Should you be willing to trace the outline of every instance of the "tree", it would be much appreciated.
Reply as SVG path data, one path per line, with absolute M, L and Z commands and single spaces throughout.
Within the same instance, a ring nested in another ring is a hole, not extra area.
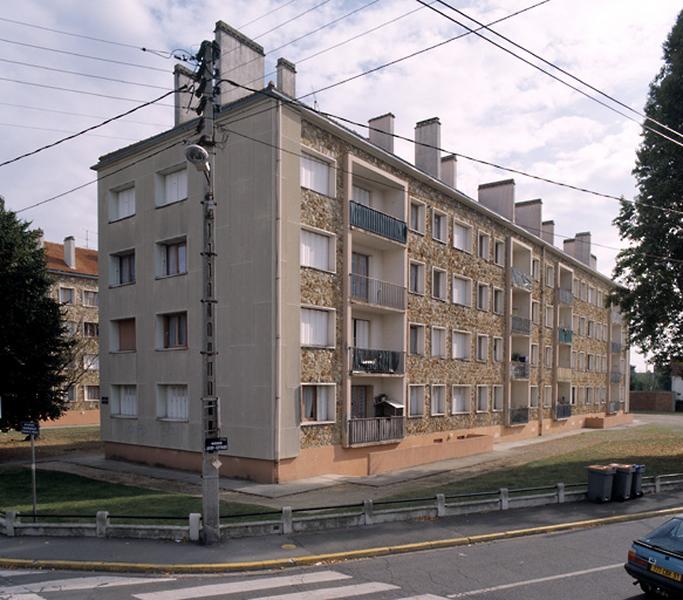
M 49 296 L 51 280 L 47 271 L 44 251 L 39 245 L 40 231 L 29 229 L 29 224 L 18 219 L 14 213 L 5 209 L 4 202 L 0 198 L 0 296 L 3 300 L 0 312 L 0 395 L 2 406 L 1 429 L 19 428 L 21 421 L 35 421 L 58 418 L 65 410 L 67 400 L 64 393 L 71 381 L 73 370 L 73 351 L 75 344 L 64 328 L 60 304 Z
M 633 174 L 637 180 L 638 194 L 634 203 L 622 201 L 620 212 L 614 222 L 628 247 L 619 253 L 614 273 L 615 279 L 624 286 L 612 296 L 611 301 L 619 305 L 628 325 L 631 342 L 653 359 L 655 364 L 662 367 L 677 359 L 683 359 L 683 148 L 644 128 Z M 683 131 L 683 12 L 681 12 L 663 47 L 663 65 L 650 86 L 644 115 L 679 132 Z M 673 138 L 681 139 L 650 120 L 645 124 Z

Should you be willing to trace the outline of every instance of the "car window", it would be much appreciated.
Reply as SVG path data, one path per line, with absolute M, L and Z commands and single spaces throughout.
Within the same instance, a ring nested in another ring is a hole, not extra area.
M 683 553 L 683 519 L 674 518 L 664 524 L 650 533 L 647 537 L 643 538 L 643 541 L 651 545 L 664 549 L 678 553 Z

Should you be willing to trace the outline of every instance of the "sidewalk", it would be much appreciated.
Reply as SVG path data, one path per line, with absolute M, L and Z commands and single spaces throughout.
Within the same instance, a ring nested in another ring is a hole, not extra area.
M 683 492 L 676 492 L 649 496 L 623 503 L 611 503 L 599 505 L 583 502 L 438 519 L 433 521 L 405 522 L 324 532 L 232 540 L 210 547 L 186 543 L 84 538 L 0 538 L 0 566 L 3 559 L 86 561 L 197 565 L 201 564 L 291 559 L 297 557 L 416 543 L 514 530 L 678 507 L 683 511 Z M 643 533 L 643 527 L 633 522 L 634 538 Z

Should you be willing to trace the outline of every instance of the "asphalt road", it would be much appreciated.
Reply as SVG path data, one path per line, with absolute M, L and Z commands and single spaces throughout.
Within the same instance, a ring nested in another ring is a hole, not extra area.
M 102 573 L 18 571 L 0 571 L 0 600 L 73 600 L 96 599 L 179 600 L 186 598 L 209 598 L 279 600 L 326 600 L 334 598 L 359 598 L 363 600 L 437 600 L 449 598 L 479 598 L 483 600 L 644 599 L 622 567 L 631 540 L 649 531 L 664 519 L 651 519 L 571 532 L 500 541 L 494 543 L 362 560 L 316 567 L 255 574 L 176 576 L 150 576 Z

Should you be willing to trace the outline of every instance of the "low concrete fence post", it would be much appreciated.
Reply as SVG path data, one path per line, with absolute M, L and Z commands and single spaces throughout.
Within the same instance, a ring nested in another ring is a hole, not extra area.
M 500 496 L 500 510 L 509 510 L 509 492 L 508 488 L 500 488 L 499 492 Z
M 436 499 L 437 517 L 446 517 L 446 503 L 445 494 L 437 494 Z
M 200 537 L 201 517 L 201 513 L 189 513 L 189 540 L 195 542 L 199 541 Z
M 15 525 L 17 522 L 17 511 L 6 511 L 5 515 L 6 525 L 6 535 L 10 537 L 15 537 Z
M 363 500 L 363 505 L 364 525 L 371 525 L 373 522 L 373 510 L 374 512 L 373 502 L 371 499 Z
M 655 493 L 657 493 L 657 494 L 661 492 L 661 478 L 658 474 L 654 479 Z
M 557 489 L 557 502 L 560 503 L 564 503 L 565 501 L 565 484 L 563 483 L 557 483 L 556 487 Z
M 96 537 L 103 538 L 107 537 L 107 531 L 109 527 L 109 511 L 98 511 L 96 514 Z
M 293 516 L 291 507 L 283 507 L 282 510 L 281 522 L 282 526 L 281 525 L 282 534 L 285 535 L 291 534 L 293 531 Z

